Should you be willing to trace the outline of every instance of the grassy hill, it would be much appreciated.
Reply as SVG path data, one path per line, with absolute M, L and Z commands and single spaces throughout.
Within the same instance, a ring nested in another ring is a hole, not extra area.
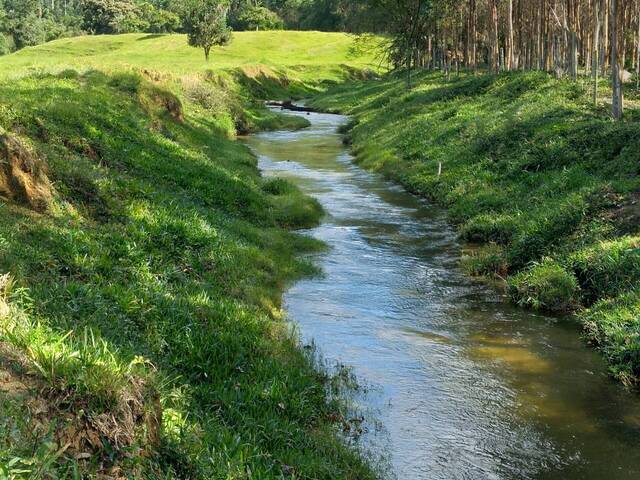
M 0 471 L 9 478 L 203 478 L 268 478 L 366 479 L 375 476 L 356 450 L 337 433 L 345 428 L 342 402 L 327 395 L 340 389 L 340 381 L 316 370 L 310 353 L 302 351 L 281 320 L 281 292 L 288 283 L 315 270 L 296 255 L 323 247 L 293 230 L 316 224 L 322 214 L 320 206 L 286 181 L 262 179 L 249 149 L 234 140 L 237 132 L 276 127 L 301 128 L 306 121 L 267 113 L 257 96 L 290 96 L 318 89 L 324 82 L 354 75 L 370 61 L 366 57 L 349 55 L 351 40 L 346 35 L 284 32 L 236 34 L 233 45 L 216 51 L 209 65 L 200 51 L 186 47 L 185 37 L 133 35 L 66 39 L 0 58 Z
M 91 36 L 62 39 L 38 46 L 24 49 L 12 55 L 0 58 L 0 75 L 12 75 L 38 71 L 57 72 L 70 68 L 83 71 L 90 68 L 103 70 L 139 67 L 179 75 L 199 73 L 212 69 L 235 69 L 239 67 L 262 65 L 277 69 L 297 71 L 302 79 L 311 80 L 319 77 L 323 80 L 338 79 L 341 72 L 340 66 L 347 66 L 359 69 L 374 68 L 376 64 L 374 52 L 370 49 L 359 48 L 353 36 L 339 33 L 281 31 L 267 32 L 236 32 L 230 45 L 213 49 L 210 62 L 205 62 L 203 50 L 187 46 L 186 36 L 174 34 L 138 34 Z

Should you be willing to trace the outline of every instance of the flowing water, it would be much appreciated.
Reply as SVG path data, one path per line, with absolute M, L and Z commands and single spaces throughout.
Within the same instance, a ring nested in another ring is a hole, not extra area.
M 314 342 L 328 362 L 348 365 L 369 389 L 357 398 L 368 419 L 376 419 L 383 427 L 381 431 L 370 421 L 363 442 L 376 452 L 388 454 L 393 473 L 400 479 L 640 479 L 640 398 L 608 379 L 602 357 L 581 343 L 578 326 L 570 319 L 551 318 L 511 307 L 497 289 L 466 277 L 458 268 L 461 247 L 442 210 L 355 166 L 336 129 L 346 118 L 316 113 L 307 116 L 313 126 L 297 132 L 260 133 L 245 140 L 258 156 L 264 175 L 286 177 L 320 201 L 328 213 L 322 224 L 308 233 L 326 242 L 332 248 L 316 257 L 325 274 L 322 278 L 300 281 L 284 297 L 290 318 L 298 324 L 304 342 Z

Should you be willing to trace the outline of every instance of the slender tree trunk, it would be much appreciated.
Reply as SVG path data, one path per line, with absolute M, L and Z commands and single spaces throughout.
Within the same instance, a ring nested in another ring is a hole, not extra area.
M 578 67 L 578 45 L 577 34 L 574 30 L 570 34 L 570 62 L 571 76 L 573 81 L 577 81 Z
M 491 70 L 498 75 L 499 71 L 499 46 L 498 27 L 498 23 L 497 0 L 490 0 L 490 18 L 491 40 Z
M 600 60 L 599 41 L 600 35 L 601 15 L 599 9 L 599 0 L 595 0 L 594 5 L 594 22 L 593 55 L 592 76 L 593 74 L 593 97 L 594 105 L 597 105 L 599 81 L 599 68 Z
M 604 78 L 607 74 L 608 59 L 609 45 L 609 17 L 608 0 L 602 0 L 602 6 L 601 4 L 600 14 L 602 18 L 602 40 L 600 57 L 601 63 L 601 74 Z
M 477 21 L 476 0 L 470 0 L 470 5 L 471 13 L 470 11 L 471 23 L 471 57 L 472 67 L 475 75 L 477 71 Z
M 637 42 L 636 49 L 637 47 L 636 56 L 636 88 L 640 91 L 640 2 L 639 0 L 636 14 L 637 16 Z
M 506 70 L 511 71 L 513 67 L 514 36 L 513 21 L 513 0 L 508 0 L 507 27 L 506 52 L 505 51 L 506 59 Z
M 610 39 L 611 48 L 612 84 L 613 95 L 612 96 L 612 115 L 614 119 L 621 120 L 623 115 L 623 93 L 621 75 L 621 67 L 619 61 L 619 36 L 618 7 L 619 0 L 611 0 L 610 10 L 611 28 L 611 41 Z

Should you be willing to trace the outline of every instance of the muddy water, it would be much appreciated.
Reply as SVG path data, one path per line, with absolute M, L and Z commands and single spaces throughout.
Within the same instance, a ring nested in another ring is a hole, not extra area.
M 311 114 L 312 127 L 303 131 L 263 133 L 246 140 L 259 157 L 265 175 L 286 177 L 320 200 L 327 212 L 323 224 L 309 233 L 331 245 L 331 249 L 317 258 L 326 276 L 298 283 L 286 294 L 286 306 L 306 342 L 314 341 L 328 362 L 348 365 L 369 389 L 357 398 L 369 418 L 377 418 L 383 429 L 369 422 L 364 440 L 370 447 L 388 455 L 394 474 L 400 479 L 640 479 L 640 399 L 607 379 L 604 361 L 580 342 L 579 327 L 569 319 L 550 318 L 510 307 L 496 289 L 465 277 L 458 268 L 461 247 L 440 209 L 419 200 L 387 182 L 354 166 L 335 129 L 346 119 L 335 115 Z

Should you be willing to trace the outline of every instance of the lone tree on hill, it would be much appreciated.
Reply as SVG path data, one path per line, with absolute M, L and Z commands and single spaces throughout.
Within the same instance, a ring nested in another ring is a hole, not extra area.
M 189 0 L 183 5 L 182 14 L 183 26 L 188 36 L 188 44 L 194 47 L 203 48 L 206 60 L 209 61 L 210 51 L 213 46 L 227 44 L 231 38 L 231 31 L 227 24 L 227 16 L 229 8 L 229 3 L 224 0 Z

